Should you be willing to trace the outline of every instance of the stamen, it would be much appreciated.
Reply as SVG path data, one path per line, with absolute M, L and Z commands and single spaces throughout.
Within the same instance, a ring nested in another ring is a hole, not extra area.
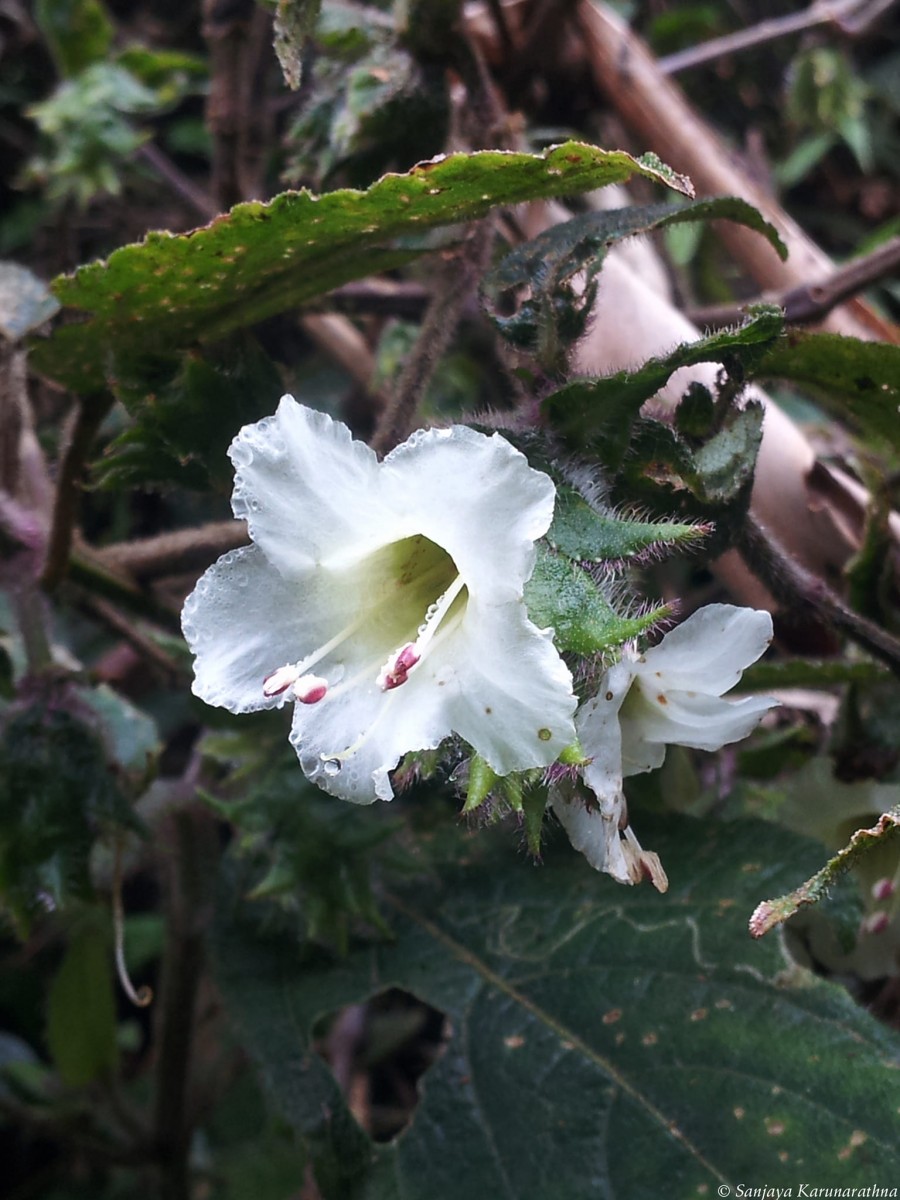
M 329 690 L 328 682 L 324 678 L 311 674 L 307 674 L 298 679 L 293 685 L 292 692 L 294 699 L 306 705 L 312 705 L 322 700 Z
M 298 680 L 300 673 L 298 668 L 293 665 L 284 665 L 265 678 L 262 689 L 265 697 L 270 698 L 282 694 Z
M 419 630 L 416 642 L 405 644 L 392 654 L 379 672 L 376 682 L 383 691 L 390 691 L 407 682 L 409 672 L 423 657 L 428 646 L 435 636 L 441 623 L 456 599 L 466 585 L 461 576 L 457 576 L 453 583 L 426 612 L 425 619 Z
M 391 656 L 379 673 L 377 680 L 378 685 L 384 691 L 389 691 L 407 682 L 408 673 L 420 660 L 421 655 L 417 651 L 414 643 L 408 643 Z
M 306 675 L 310 668 L 316 664 L 355 632 L 364 623 L 365 615 L 361 614 L 320 647 L 298 663 L 284 665 L 266 677 L 263 683 L 263 694 L 267 699 L 281 694 L 294 685 L 306 689 L 305 681 L 309 679 L 319 680 L 327 688 L 327 683 L 319 677 Z M 314 703 L 324 696 L 324 692 L 313 700 L 302 700 L 303 703 Z M 302 698 L 296 694 L 297 700 Z

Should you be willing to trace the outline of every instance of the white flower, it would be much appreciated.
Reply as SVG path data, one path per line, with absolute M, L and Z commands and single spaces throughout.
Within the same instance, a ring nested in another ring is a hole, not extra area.
M 776 701 L 766 696 L 750 696 L 732 702 L 721 697 L 740 680 L 743 670 L 762 655 L 772 639 L 772 620 L 767 612 L 719 604 L 700 609 L 644 654 L 628 653 L 605 673 L 597 695 L 580 707 L 575 722 L 583 753 L 591 760 L 584 768 L 584 780 L 596 797 L 596 804 L 562 788 L 554 792 L 553 807 L 573 843 L 595 868 L 609 873 L 620 882 L 635 883 L 648 874 L 661 891 L 668 885 L 657 856 L 643 851 L 629 825 L 623 790 L 623 778 L 662 766 L 668 744 L 712 751 L 747 736 Z
M 360 803 L 393 797 L 388 774 L 406 751 L 434 748 L 453 731 L 471 744 L 498 774 L 550 764 L 574 738 L 572 682 L 547 630 L 540 631 L 527 617 L 522 590 L 534 567 L 536 540 L 552 520 L 555 486 L 497 433 L 489 437 L 462 426 L 417 433 L 381 461 L 344 426 L 286 396 L 274 416 L 241 429 L 228 452 L 236 468 L 233 507 L 236 517 L 246 517 L 253 545 L 223 555 L 204 575 L 185 603 L 182 620 L 185 636 L 196 658 L 193 691 L 206 702 L 239 713 L 295 702 L 291 739 L 306 775 L 332 794 Z

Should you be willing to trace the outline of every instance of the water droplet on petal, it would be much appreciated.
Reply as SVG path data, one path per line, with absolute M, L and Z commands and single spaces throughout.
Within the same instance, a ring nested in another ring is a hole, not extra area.
M 341 762 L 337 759 L 326 759 L 323 763 L 322 769 L 327 776 L 334 777 L 341 771 Z

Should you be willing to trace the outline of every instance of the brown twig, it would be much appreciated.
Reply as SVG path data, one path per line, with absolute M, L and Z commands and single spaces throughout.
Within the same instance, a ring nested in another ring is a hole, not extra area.
M 242 521 L 228 520 L 206 524 L 197 528 L 180 530 L 151 537 L 116 544 L 91 552 L 92 559 L 99 565 L 117 574 L 123 574 L 139 581 L 150 580 L 168 575 L 202 569 L 229 550 L 246 544 L 248 540 L 246 523 Z
M 427 307 L 430 298 L 427 289 L 417 282 L 381 279 L 376 277 L 368 280 L 348 283 L 327 294 L 310 301 L 305 307 L 306 312 L 322 311 L 336 309 L 347 314 L 372 314 L 378 316 L 392 316 L 410 319 L 420 319 Z
M 197 185 L 153 142 L 146 142 L 140 148 L 138 153 L 162 180 L 203 219 L 208 221 L 219 215 L 219 209 L 209 194 Z
M 858 33 L 895 2 L 892 0 L 827 0 L 818 0 L 804 11 L 764 20 L 748 28 L 742 29 L 658 59 L 658 67 L 665 75 L 672 75 L 750 48 L 822 25 L 834 24 L 844 32 Z
M 737 545 L 750 567 L 761 579 L 779 603 L 796 610 L 812 609 L 828 625 L 844 634 L 889 667 L 895 675 L 900 675 L 900 641 L 871 621 L 850 610 L 841 599 L 822 579 L 799 564 L 781 545 L 779 541 L 752 516 L 747 516 Z
M 195 807 L 170 813 L 171 859 L 167 917 L 166 950 L 163 963 L 153 1128 L 154 1144 L 163 1179 L 162 1193 L 169 1200 L 190 1200 L 189 1165 L 191 1130 L 188 1119 L 191 1060 L 197 995 L 204 965 L 205 934 L 212 917 L 212 889 L 219 852 L 212 815 Z
M 137 626 L 132 618 L 121 612 L 109 601 L 96 596 L 86 596 L 82 604 L 90 613 L 132 646 L 141 658 L 159 668 L 172 683 L 183 678 L 185 672 L 179 663 L 150 637 Z
M 766 191 L 735 164 L 732 154 L 710 125 L 692 107 L 677 84 L 663 74 L 646 46 L 607 5 L 590 0 L 581 0 L 576 11 L 581 34 L 578 44 L 587 56 L 597 84 L 608 94 L 615 108 L 645 144 L 659 153 L 672 168 L 690 175 L 699 195 L 737 195 L 749 201 L 775 226 L 790 250 L 787 262 L 782 262 L 770 246 L 755 232 L 731 222 L 717 222 L 717 234 L 763 289 L 785 290 L 818 282 L 832 275 L 833 263 Z M 823 322 L 830 331 L 871 340 L 900 341 L 900 331 L 858 298 L 835 308 Z
M 698 325 L 719 327 L 740 321 L 748 303 L 773 303 L 785 308 L 785 320 L 790 323 L 812 322 L 820 320 L 839 304 L 873 284 L 895 272 L 900 264 L 900 236 L 895 236 L 869 254 L 857 257 L 835 270 L 830 277 L 818 283 L 806 284 L 777 292 L 766 292 L 754 300 L 741 303 L 699 307 L 688 310 L 687 316 Z
M 371 442 L 372 448 L 383 455 L 407 437 L 413 425 L 415 414 L 438 364 L 451 342 L 468 299 L 478 285 L 488 258 L 491 243 L 492 225 L 488 219 L 477 224 L 467 243 L 441 268 L 432 300 L 421 327 L 418 338 L 408 357 L 389 403 L 382 413 Z
M 61 461 L 54 500 L 52 521 L 43 573 L 40 581 L 45 590 L 52 591 L 61 581 L 66 573 L 77 512 L 82 475 L 90 448 L 101 423 L 112 405 L 112 396 L 94 394 L 82 398 L 79 403 L 72 432 Z

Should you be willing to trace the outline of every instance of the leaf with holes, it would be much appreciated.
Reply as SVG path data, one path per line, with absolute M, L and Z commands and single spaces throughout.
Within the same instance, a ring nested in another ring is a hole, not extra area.
M 50 338 L 34 345 L 33 362 L 39 370 L 79 392 L 102 388 L 115 368 L 109 354 L 114 346 L 117 362 L 225 338 L 242 329 L 297 306 L 346 282 L 401 265 L 427 249 L 420 236 L 424 231 L 481 217 L 495 207 L 580 192 L 623 181 L 636 173 L 690 194 L 690 184 L 650 156 L 640 158 L 569 141 L 540 155 L 497 151 L 457 154 L 420 164 L 405 174 L 387 174 L 365 191 L 344 189 L 317 196 L 305 191 L 288 191 L 269 201 L 240 204 L 205 227 L 183 235 L 153 232 L 141 243 L 118 248 L 107 260 L 92 263 L 54 281 L 53 289 L 60 302 L 83 319 L 58 328 Z
M 583 334 L 596 293 L 594 282 L 609 249 L 621 240 L 680 223 L 725 219 L 745 225 L 765 236 L 783 259 L 788 254 L 776 231 L 751 204 L 732 196 L 692 201 L 679 206 L 666 203 L 588 212 L 553 226 L 509 253 L 485 278 L 482 288 L 486 309 L 499 330 L 516 346 L 540 350 L 553 326 L 565 346 Z M 528 293 L 514 313 L 508 316 L 498 311 L 498 300 L 523 289 Z M 572 282 L 577 275 L 580 281 L 576 287 Z
M 778 338 L 784 324 L 781 310 L 772 306 L 757 306 L 746 323 L 736 329 L 721 331 L 691 343 L 682 344 L 665 357 L 652 358 L 635 371 L 622 371 L 602 378 L 573 380 L 545 398 L 542 409 L 549 422 L 577 451 L 589 446 L 603 464 L 614 470 L 619 468 L 628 449 L 632 427 L 642 405 L 662 388 L 678 368 L 705 362 L 732 362 L 737 370 L 753 367 L 766 347 Z
M 754 943 L 747 934 L 746 917 L 760 895 L 775 894 L 820 860 L 821 852 L 808 841 L 756 821 L 709 825 L 681 816 L 656 825 L 642 818 L 641 835 L 661 853 L 673 885 L 665 897 L 643 887 L 628 889 L 599 876 L 559 843 L 542 868 L 533 869 L 484 831 L 470 838 L 454 833 L 450 858 L 435 864 L 432 876 L 394 887 L 384 901 L 394 940 L 360 947 L 339 963 L 300 962 L 293 938 L 264 932 L 246 904 L 217 937 L 217 973 L 226 1003 L 280 1110 L 319 1147 L 321 1161 L 344 1160 L 345 1175 L 338 1185 L 320 1175 L 326 1199 L 353 1194 L 369 1200 L 469 1200 L 473 1196 L 577 1200 L 691 1198 L 751 1180 L 784 1187 L 819 1175 L 835 1187 L 900 1177 L 896 1129 L 896 1069 L 900 1038 L 855 1006 L 843 990 L 788 964 L 776 939 Z M 350 1120 L 338 1089 L 311 1047 L 312 1029 L 326 1014 L 392 987 L 401 987 L 448 1015 L 447 1050 L 422 1081 L 420 1104 L 407 1131 L 390 1145 L 369 1146 Z

